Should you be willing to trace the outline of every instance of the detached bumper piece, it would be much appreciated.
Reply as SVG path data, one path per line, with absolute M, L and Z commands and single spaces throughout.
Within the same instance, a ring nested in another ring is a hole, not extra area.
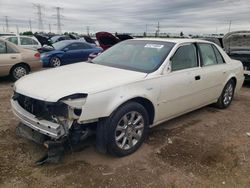
M 59 141 L 54 141 L 50 140 L 50 138 L 36 131 L 21 123 L 17 126 L 16 130 L 16 134 L 19 136 L 30 140 L 33 141 L 38 144 L 43 145 L 45 146 L 47 150 L 43 157 L 42 157 L 34 163 L 38 165 L 41 165 L 45 163 L 58 163 L 63 158 L 65 149 L 65 146 L 67 146 L 67 140 L 65 139 L 63 139 Z
M 45 144 L 44 145 L 47 149 L 47 153 L 45 155 L 35 162 L 35 164 L 40 165 L 44 164 L 45 163 L 58 163 L 63 158 L 65 150 L 64 146 L 65 142 L 66 141 L 47 141 L 43 143 Z

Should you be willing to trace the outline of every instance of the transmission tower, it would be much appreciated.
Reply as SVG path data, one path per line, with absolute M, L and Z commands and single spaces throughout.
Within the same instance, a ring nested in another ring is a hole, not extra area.
M 56 13 L 57 21 L 57 25 L 56 23 L 57 27 L 57 33 L 60 34 L 62 33 L 62 30 L 61 25 L 62 27 L 61 18 L 61 12 L 62 8 L 58 7 L 56 7 L 56 9 L 57 15 Z
M 6 27 L 5 31 L 8 32 L 9 32 L 9 25 L 8 16 L 5 16 L 5 25 Z
M 38 23 L 38 29 L 41 33 L 42 32 L 44 28 L 43 27 L 42 11 L 42 6 L 39 4 L 34 4 L 34 5 L 37 9 Z

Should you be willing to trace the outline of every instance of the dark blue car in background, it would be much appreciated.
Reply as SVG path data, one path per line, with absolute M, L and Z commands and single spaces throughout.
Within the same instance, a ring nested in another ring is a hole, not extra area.
M 90 54 L 97 54 L 103 51 L 102 50 L 102 49 L 98 47 L 88 44 L 89 43 L 73 40 L 65 40 L 53 44 L 53 48 L 50 50 L 41 54 L 41 58 L 40 59 L 43 64 L 44 67 L 57 67 L 62 65 L 74 63 L 83 61 L 87 61 Z

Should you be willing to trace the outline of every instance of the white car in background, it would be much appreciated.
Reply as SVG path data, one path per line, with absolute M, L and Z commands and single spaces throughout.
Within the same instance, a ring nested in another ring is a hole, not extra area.
M 201 40 L 185 39 L 133 39 L 118 43 L 92 60 L 92 63 L 78 63 L 54 69 L 43 71 L 29 75 L 16 82 L 14 88 L 14 94 L 11 102 L 13 111 L 26 128 L 30 128 L 35 132 L 45 135 L 52 140 L 57 142 L 66 138 L 76 140 L 80 133 L 85 134 L 91 126 L 96 128 L 97 147 L 99 151 L 106 152 L 119 156 L 123 156 L 133 153 L 140 147 L 148 133 L 148 129 L 163 122 L 202 107 L 214 103 L 219 109 L 227 108 L 232 101 L 234 94 L 240 90 L 244 80 L 242 62 L 230 58 L 220 47 L 213 43 Z
M 1 37 L 4 38 L 4 39 L 17 45 L 26 49 L 28 49 L 37 50 L 37 49 L 42 47 L 40 43 L 35 37 L 23 36 L 15 35 L 17 36 L 5 36 Z

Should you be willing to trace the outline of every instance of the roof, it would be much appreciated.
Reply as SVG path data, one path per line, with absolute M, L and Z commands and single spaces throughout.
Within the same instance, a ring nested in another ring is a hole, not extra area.
M 167 42 L 178 43 L 187 43 L 202 42 L 211 43 L 211 42 L 199 39 L 195 39 L 179 38 L 138 38 L 134 39 L 131 40 L 147 40 L 152 41 Z

